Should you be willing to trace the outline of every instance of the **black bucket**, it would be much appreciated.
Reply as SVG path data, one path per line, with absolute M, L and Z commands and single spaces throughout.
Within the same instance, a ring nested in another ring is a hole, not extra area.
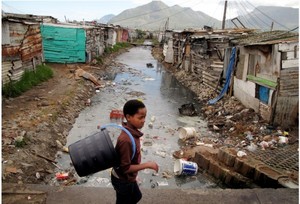
M 134 156 L 136 151 L 136 146 L 133 137 L 129 131 L 125 128 L 116 124 L 108 124 L 101 127 L 101 131 L 94 134 L 76 142 L 70 145 L 69 146 L 69 153 L 74 167 L 77 173 L 81 177 L 85 176 L 110 168 L 119 166 L 119 159 L 107 130 L 105 128 L 109 127 L 113 127 L 118 128 L 126 132 L 130 139 L 132 144 L 132 148 L 133 154 L 131 158 L 132 160 Z
M 69 152 L 72 162 L 77 173 L 81 177 L 85 176 L 119 165 L 119 160 L 110 137 L 106 129 L 101 129 L 101 131 L 94 134 L 76 142 L 70 145 L 69 146 Z

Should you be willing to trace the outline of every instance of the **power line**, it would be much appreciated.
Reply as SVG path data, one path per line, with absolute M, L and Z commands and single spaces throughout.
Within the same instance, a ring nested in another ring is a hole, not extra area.
M 17 13 L 25 14 L 26 13 L 18 9 L 16 9 L 16 8 L 11 6 L 7 4 L 2 1 L 2 4 L 8 8 L 10 11 L 11 9 L 11 13 L 16 13 L 18 12 L 14 12 L 17 11 L 19 12 Z
M 268 27 L 270 26 L 270 24 L 266 22 L 257 15 L 254 11 L 254 10 L 251 12 L 249 12 L 249 15 L 253 17 L 252 18 L 251 20 L 255 21 L 257 24 L 259 28 L 263 28 L 264 26 L 264 25 Z M 245 6 L 251 10 L 253 9 L 249 8 L 247 4 L 246 3 L 245 1 Z M 255 19 L 257 19 L 261 22 L 259 22 Z M 252 7 L 255 9 L 256 9 L 256 7 Z
M 254 26 L 251 21 L 249 21 L 246 17 L 248 13 L 248 12 L 244 6 L 242 5 L 242 1 L 239 5 L 236 1 L 236 4 L 238 8 L 238 13 L 240 13 L 239 16 L 240 17 L 246 22 L 248 26 L 253 26 L 251 27 L 255 28 L 255 24 Z
M 208 21 L 205 25 L 209 25 L 209 24 L 213 17 L 211 17 L 214 16 L 220 5 L 219 2 L 215 10 L 214 11 L 212 16 L 210 16 L 210 17 Z
M 291 30 L 288 28 L 284 25 L 271 18 L 271 17 L 262 12 L 261 10 L 256 7 L 256 8 L 259 12 L 265 16 L 279 25 L 280 25 L 288 30 Z M 250 2 L 246 0 L 247 3 L 251 5 L 255 8 Z
M 245 19 L 247 19 L 246 14 L 247 16 L 248 14 L 248 19 L 250 20 L 247 20 L 249 23 L 250 24 L 254 27 L 252 28 L 257 28 L 261 29 L 261 25 L 260 22 L 257 21 L 255 16 L 254 18 L 252 12 L 249 12 L 247 11 L 248 7 L 241 2 L 241 4 L 240 4 L 245 11 L 246 15 L 245 15 Z M 251 10 L 250 8 L 249 10 Z

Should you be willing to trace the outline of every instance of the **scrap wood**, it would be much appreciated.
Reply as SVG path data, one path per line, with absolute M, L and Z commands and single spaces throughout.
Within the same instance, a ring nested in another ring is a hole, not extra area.
M 84 71 L 84 70 L 79 68 L 79 70 L 78 68 L 75 72 L 75 79 L 79 79 L 79 77 L 82 77 L 91 81 L 97 86 L 100 86 L 100 84 L 96 78 L 97 77 L 95 77 L 91 74 L 88 72 Z
M 18 190 L 14 189 L 5 189 L 7 190 L 2 190 L 2 194 L 37 194 L 35 195 L 40 194 L 46 194 L 46 192 L 40 191 L 35 191 L 27 189 L 21 190 L 23 189 Z
M 33 150 L 30 152 L 35 155 L 48 161 L 49 162 L 53 163 L 57 163 L 58 162 L 54 160 L 40 154 Z

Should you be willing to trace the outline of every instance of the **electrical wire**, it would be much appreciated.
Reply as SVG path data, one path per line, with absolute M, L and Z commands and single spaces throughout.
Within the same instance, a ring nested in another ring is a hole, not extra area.
M 279 25 L 280 25 L 288 30 L 291 30 L 288 28 L 284 25 L 278 22 L 266 14 L 261 11 L 261 10 L 256 7 L 257 10 L 262 14 L 271 20 Z M 247 0 L 246 1 L 246 2 L 254 7 L 253 4 L 252 4 Z
M 238 12 L 238 17 L 245 22 L 247 26 L 245 27 L 250 27 L 248 26 L 255 28 L 255 25 L 252 24 L 251 21 L 250 22 L 247 18 L 248 12 L 242 4 L 241 2 L 239 5 L 236 1 L 236 5 L 238 9 L 237 8 Z
M 247 7 L 249 6 L 245 3 L 247 2 L 245 2 L 244 6 L 250 10 L 254 10 L 251 12 L 249 12 L 249 16 L 251 17 L 252 16 L 251 20 L 252 20 L 256 22 L 259 28 L 269 27 L 270 25 L 270 24 L 261 19 L 254 11 L 256 8 L 257 7 L 251 7 L 253 8 Z M 255 20 L 257 19 L 260 21 Z
M 213 16 L 214 16 L 220 5 L 220 4 L 219 2 L 216 8 L 213 13 L 213 14 L 211 17 L 210 15 L 210 17 L 206 24 L 204 25 L 209 25 L 210 21 L 214 18 L 212 17 Z
M 10 11 L 11 9 L 11 13 L 18 13 L 25 14 L 25 12 L 21 11 L 22 10 L 16 9 L 17 8 L 11 6 L 6 3 L 5 4 L 2 0 L 2 5 L 6 6 Z M 4 10 L 6 10 L 5 8 Z M 2 8 L 3 10 L 3 7 Z M 15 12 L 16 11 L 18 12 Z

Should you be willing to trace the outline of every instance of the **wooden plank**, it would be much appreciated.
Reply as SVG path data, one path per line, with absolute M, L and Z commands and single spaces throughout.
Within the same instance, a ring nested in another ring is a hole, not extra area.
M 299 60 L 297 59 L 293 59 L 295 60 L 282 60 L 282 69 L 291 68 L 299 67 Z
M 280 95 L 277 100 L 277 102 L 274 120 L 275 125 L 278 124 L 283 128 L 286 128 L 290 126 L 297 125 L 298 125 L 298 119 L 299 107 L 298 109 L 299 100 L 298 96 L 288 96 L 290 97 Z
M 294 51 L 295 50 L 295 46 L 297 46 L 296 50 L 297 49 L 299 51 L 298 43 L 294 42 L 296 43 L 283 43 L 279 44 L 279 48 L 278 50 L 282 52 Z
M 299 52 L 296 52 L 296 54 L 293 50 L 293 52 L 285 52 L 286 58 L 286 60 L 299 59 Z M 283 52 L 282 54 L 284 54 Z
M 244 67 L 243 73 L 242 80 L 246 81 L 248 72 L 249 58 L 249 54 L 245 54 Z
M 203 74 L 203 78 L 205 78 L 209 79 L 213 81 L 213 80 L 217 80 L 220 78 L 217 76 L 211 75 L 210 73 L 203 71 L 202 76 Z

